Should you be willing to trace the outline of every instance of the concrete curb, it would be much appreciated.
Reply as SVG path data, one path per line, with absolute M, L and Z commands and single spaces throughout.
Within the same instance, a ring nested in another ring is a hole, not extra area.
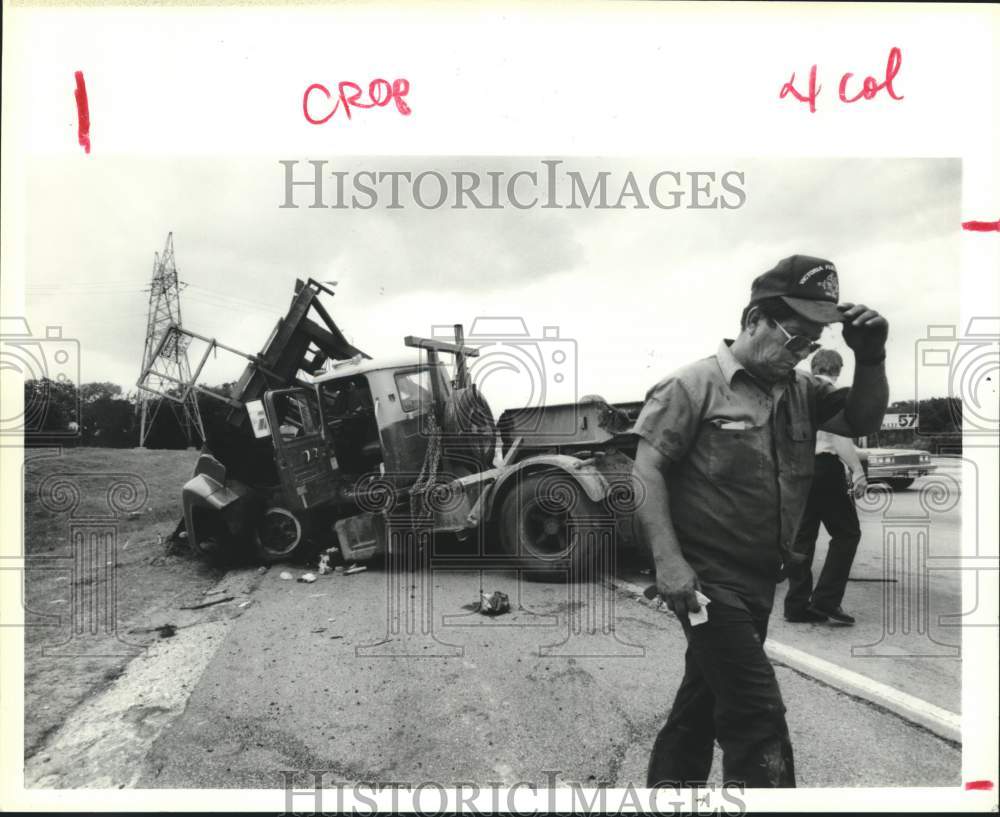
M 961 716 L 867 677 L 788 645 L 769 639 L 766 643 L 766 651 L 773 660 L 844 693 L 860 698 L 884 709 L 909 722 L 916 724 L 949 741 L 961 743 Z M 629 582 L 615 579 L 610 583 L 618 590 L 634 594 L 644 601 L 644 588 Z

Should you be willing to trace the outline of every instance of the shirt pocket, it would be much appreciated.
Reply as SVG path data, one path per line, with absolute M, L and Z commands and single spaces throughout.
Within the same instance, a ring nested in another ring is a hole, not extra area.
M 785 459 L 790 470 L 794 473 L 802 475 L 811 475 L 814 469 L 815 445 L 815 433 L 811 424 L 807 421 L 800 420 L 789 422 L 786 427 Z
M 767 445 L 766 429 L 750 427 L 742 429 L 725 429 L 709 423 L 703 430 L 707 454 L 708 472 L 713 481 L 728 483 L 744 483 L 759 484 L 764 476 L 764 459 L 770 454 L 764 450 Z

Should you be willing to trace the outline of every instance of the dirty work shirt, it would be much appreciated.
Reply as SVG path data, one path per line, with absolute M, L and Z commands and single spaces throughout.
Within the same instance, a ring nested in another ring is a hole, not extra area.
M 730 340 L 723 340 L 716 354 L 683 367 L 650 389 L 634 430 L 670 461 L 666 476 L 672 520 L 684 555 L 709 598 L 759 614 L 771 611 L 774 593 L 804 509 L 813 472 L 816 430 L 841 413 L 848 391 L 794 369 L 787 380 L 770 386 L 754 379 L 729 350 Z

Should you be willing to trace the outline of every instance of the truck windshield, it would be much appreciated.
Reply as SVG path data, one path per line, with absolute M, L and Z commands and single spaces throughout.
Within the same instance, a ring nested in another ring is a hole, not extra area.
M 395 374 L 395 381 L 400 400 L 400 406 L 403 412 L 414 412 L 422 406 L 429 407 L 432 402 L 432 390 L 430 378 L 430 372 L 427 368 L 421 370 Z

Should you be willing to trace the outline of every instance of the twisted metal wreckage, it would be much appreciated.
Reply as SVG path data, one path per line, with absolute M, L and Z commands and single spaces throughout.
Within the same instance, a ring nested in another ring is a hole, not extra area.
M 195 551 L 213 558 L 243 554 L 271 563 L 303 553 L 307 549 L 337 545 L 346 560 L 364 560 L 433 540 L 436 557 L 474 561 L 474 567 L 517 567 L 536 577 L 567 576 L 580 580 L 606 570 L 618 547 L 636 547 L 633 531 L 634 488 L 630 476 L 637 439 L 629 433 L 642 403 L 610 404 L 595 395 L 570 404 L 533 406 L 505 411 L 496 423 L 488 403 L 469 378 L 468 359 L 480 351 L 465 342 L 461 325 L 456 325 L 454 342 L 409 336 L 403 342 L 417 353 L 408 359 L 376 361 L 349 343 L 320 301 L 320 293 L 333 293 L 318 281 L 297 281 L 291 305 L 258 355 L 249 355 L 175 325 L 160 343 L 186 349 L 197 340 L 206 347 L 189 380 L 177 380 L 156 392 L 164 398 L 183 402 L 194 389 L 230 406 L 207 430 L 204 448 L 182 493 L 184 516 L 177 530 Z M 243 375 L 227 395 L 196 382 L 208 358 L 218 347 L 248 359 Z M 150 392 L 153 372 L 147 366 L 137 385 Z M 441 354 L 454 356 L 454 376 L 450 378 Z M 414 540 L 414 529 L 431 537 Z

